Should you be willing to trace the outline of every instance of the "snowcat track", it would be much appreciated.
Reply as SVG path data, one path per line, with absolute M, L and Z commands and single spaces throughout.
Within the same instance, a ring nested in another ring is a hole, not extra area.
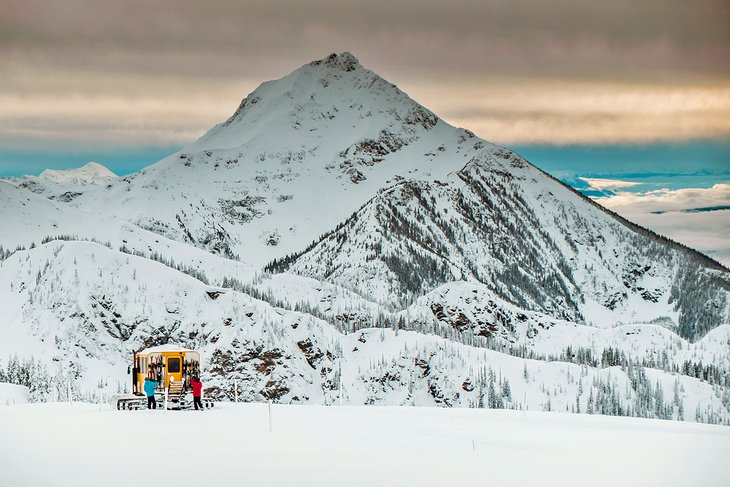
M 117 410 L 141 410 L 147 408 L 147 402 L 146 398 L 123 398 L 116 401 Z M 168 410 L 194 410 L 193 403 L 185 400 L 181 401 L 168 401 Z M 211 400 L 203 400 L 202 403 L 203 409 L 212 409 L 215 403 Z M 156 409 L 164 409 L 164 399 L 157 399 L 156 404 Z
M 146 399 L 136 398 L 127 398 L 125 399 L 119 399 L 117 402 L 117 410 L 138 410 L 146 408 Z

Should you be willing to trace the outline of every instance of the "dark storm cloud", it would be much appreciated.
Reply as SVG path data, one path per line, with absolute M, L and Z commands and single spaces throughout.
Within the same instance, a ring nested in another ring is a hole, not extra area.
M 724 0 L 685 1 L 645 0 L 588 1 L 584 0 L 524 1 L 425 0 L 346 2 L 340 0 L 309 2 L 298 0 L 255 2 L 212 0 L 151 1 L 87 0 L 46 1 L 6 0 L 0 20 L 0 49 L 14 61 L 130 71 L 236 75 L 286 70 L 311 58 L 321 57 L 331 51 L 351 50 L 363 60 L 395 71 L 477 73 L 498 71 L 502 75 L 538 73 L 542 75 L 596 77 L 661 76 L 669 72 L 682 75 L 725 76 L 730 70 L 730 4 Z

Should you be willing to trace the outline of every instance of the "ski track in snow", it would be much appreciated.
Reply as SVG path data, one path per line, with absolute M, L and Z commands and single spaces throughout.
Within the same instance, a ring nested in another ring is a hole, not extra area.
M 730 427 L 629 418 L 495 410 L 375 407 L 272 406 L 272 429 L 269 433 L 267 404 L 224 404 L 205 412 L 148 411 L 122 412 L 91 404 L 54 403 L 0 408 L 0 484 L 10 487 L 63 486 L 126 486 L 164 480 L 166 484 L 203 485 L 392 486 L 494 485 L 506 486 L 705 486 L 730 486 L 730 472 L 726 462 L 730 447 Z

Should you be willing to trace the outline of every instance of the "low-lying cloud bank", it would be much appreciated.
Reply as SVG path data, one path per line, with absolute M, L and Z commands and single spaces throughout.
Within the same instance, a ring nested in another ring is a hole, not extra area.
M 711 256 L 730 269 L 730 183 L 718 183 L 709 188 L 689 188 L 674 190 L 663 189 L 640 193 L 633 193 L 620 191 L 611 196 L 596 198 L 597 202 L 630 220 Z

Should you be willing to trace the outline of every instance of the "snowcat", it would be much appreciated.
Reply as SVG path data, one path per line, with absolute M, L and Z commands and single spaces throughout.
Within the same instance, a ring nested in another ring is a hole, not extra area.
M 153 347 L 134 353 L 132 365 L 128 367 L 128 372 L 131 376 L 132 386 L 132 394 L 116 398 L 116 406 L 118 410 L 146 409 L 147 401 L 143 389 L 144 379 L 149 378 L 158 383 L 155 396 L 158 408 L 164 408 L 166 403 L 168 409 L 190 409 L 193 405 L 190 381 L 194 377 L 199 376 L 201 366 L 200 355 L 197 351 L 170 344 Z M 202 400 L 203 408 L 213 407 L 212 401 Z

